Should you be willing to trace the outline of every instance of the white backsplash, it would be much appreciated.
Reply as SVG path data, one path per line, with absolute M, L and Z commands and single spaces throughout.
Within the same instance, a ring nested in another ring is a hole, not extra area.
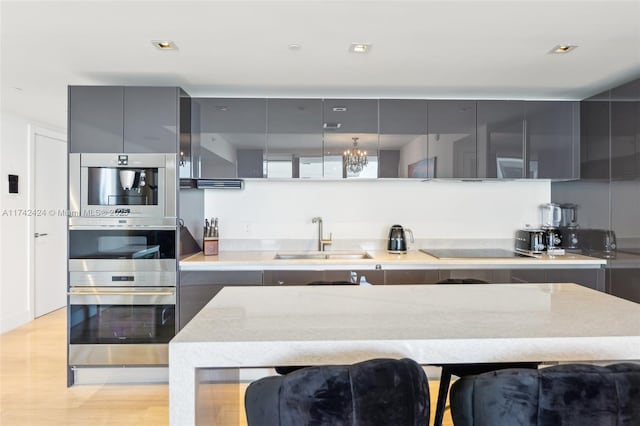
M 244 190 L 204 190 L 204 217 L 220 217 L 220 250 L 316 249 L 318 227 L 310 221 L 314 216 L 323 217 L 325 238 L 332 232 L 333 249 L 384 249 L 390 225 L 399 224 L 412 230 L 417 241 L 412 247 L 444 247 L 454 245 L 472 247 L 492 246 L 507 247 L 512 244 L 514 232 L 528 224 L 536 226 L 539 220 L 538 205 L 550 201 L 550 181 L 483 181 L 479 182 L 390 180 L 368 181 L 276 181 L 246 180 Z

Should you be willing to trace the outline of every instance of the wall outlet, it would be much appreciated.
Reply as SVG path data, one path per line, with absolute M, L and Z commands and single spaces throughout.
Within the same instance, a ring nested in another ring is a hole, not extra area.
M 250 234 L 252 231 L 252 227 L 251 223 L 245 223 L 244 226 L 244 230 L 246 234 Z

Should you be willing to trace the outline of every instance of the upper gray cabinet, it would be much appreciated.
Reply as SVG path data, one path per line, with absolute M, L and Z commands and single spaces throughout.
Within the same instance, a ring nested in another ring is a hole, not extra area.
M 609 179 L 610 175 L 610 146 L 609 142 L 610 134 L 610 112 L 609 91 L 587 99 L 580 103 L 581 112 L 580 125 L 580 156 L 581 160 L 580 171 L 580 175 L 582 179 Z
M 640 79 L 615 88 L 611 90 L 611 171 L 611 178 L 616 179 L 636 178 L 640 176 Z
M 267 103 L 266 99 L 252 98 L 192 98 L 192 159 L 194 163 L 194 177 L 209 178 L 264 178 L 264 163 L 266 159 Z
M 70 152 L 87 153 L 123 152 L 124 102 L 124 88 L 113 86 L 68 86 L 68 128 L 69 148 Z
M 378 178 L 378 99 L 325 99 L 323 103 L 323 138 L 324 142 L 323 153 L 323 178 Z M 366 153 L 367 164 L 360 167 L 351 167 L 347 166 L 346 150 L 359 150 Z
M 266 178 L 323 178 L 323 140 L 322 99 L 267 99 L 267 133 Z
M 524 157 L 524 119 L 525 101 L 477 101 L 477 118 L 478 178 L 525 178 Z
M 525 103 L 526 164 L 526 178 L 557 179 L 576 179 L 580 177 L 580 102 L 548 101 L 533 101 Z
M 116 152 L 147 153 L 152 152 L 173 153 L 178 151 L 179 117 L 179 103 L 182 90 L 176 87 L 136 87 L 96 86 L 69 86 L 69 152 L 85 152 L 100 153 Z
M 442 178 L 477 178 L 476 116 L 476 101 L 460 100 L 428 101 L 428 158 L 424 166 L 431 172 L 429 177 Z
M 429 168 L 427 133 L 427 101 L 421 100 L 411 100 L 383 99 L 379 102 L 379 127 L 378 178 L 433 178 L 433 168 Z

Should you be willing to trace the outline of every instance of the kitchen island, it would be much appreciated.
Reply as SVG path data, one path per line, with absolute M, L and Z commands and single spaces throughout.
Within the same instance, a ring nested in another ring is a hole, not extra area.
M 204 307 L 169 344 L 170 420 L 172 425 L 197 424 L 196 398 L 202 383 L 208 380 L 238 381 L 239 369 L 283 365 L 349 364 L 376 357 L 411 358 L 424 365 L 433 364 L 530 361 L 540 362 L 640 360 L 640 305 L 573 284 L 489 284 L 480 286 L 441 285 L 433 286 L 355 286 L 227 287 Z

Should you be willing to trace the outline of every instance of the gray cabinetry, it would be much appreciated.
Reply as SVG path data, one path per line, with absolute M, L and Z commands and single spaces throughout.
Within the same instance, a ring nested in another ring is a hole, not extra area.
M 476 109 L 476 101 L 455 100 L 451 101 L 428 101 L 428 152 L 429 156 L 427 166 L 433 170 L 433 178 L 477 178 Z
M 440 278 L 439 271 L 437 270 L 386 270 L 384 273 L 384 285 L 391 285 L 414 284 L 434 284 L 438 282 Z
M 172 87 L 124 87 L 124 152 L 141 153 L 163 152 L 167 153 L 178 152 L 178 138 L 179 126 L 178 119 L 179 97 L 179 89 Z
M 197 145 L 198 155 L 192 151 L 195 172 L 194 177 L 213 178 L 262 178 L 264 174 L 263 164 L 265 157 L 267 124 L 266 99 L 254 98 L 192 98 L 192 145 Z
M 427 116 L 427 102 L 422 100 L 407 100 L 383 99 L 379 102 L 380 125 L 378 167 L 378 178 L 433 178 L 433 169 L 428 169 Z
M 116 153 L 120 152 L 143 153 L 176 153 L 178 149 L 179 115 L 179 102 L 181 89 L 174 87 L 130 87 L 108 86 L 69 86 L 69 152 L 96 153 Z
M 323 158 L 324 178 L 377 178 L 378 168 L 378 99 L 325 99 L 323 103 L 324 154 Z M 359 149 L 367 152 L 368 164 L 360 171 L 351 171 L 345 165 L 343 153 L 348 149 Z
M 267 99 L 267 135 L 266 178 L 323 178 L 323 144 L 322 99 Z
M 179 306 L 179 329 L 183 328 L 214 296 L 226 286 L 243 286 L 262 285 L 262 271 L 180 271 L 180 280 L 178 296 Z
M 525 157 L 527 166 L 525 172 L 527 178 L 556 179 L 576 179 L 580 177 L 580 106 L 579 102 L 549 101 L 532 101 L 525 103 L 526 143 L 526 153 Z
M 371 284 L 384 284 L 384 271 L 360 270 L 341 270 L 309 271 L 274 270 L 276 271 L 264 271 L 264 285 L 278 286 L 285 285 L 309 285 L 315 283 L 321 283 L 328 284 L 332 282 L 353 282 L 353 280 L 359 283 L 363 275 L 366 281 Z
M 524 161 L 524 101 L 477 101 L 477 135 L 478 157 L 478 177 L 485 178 L 525 178 Z
M 69 148 L 70 152 L 89 153 L 98 153 L 123 152 L 123 130 L 124 108 L 123 102 L 124 88 L 116 86 L 68 86 L 68 128 Z
M 636 80 L 611 90 L 611 178 L 616 179 L 640 178 L 640 80 Z
M 610 114 L 609 91 L 581 102 L 581 148 L 580 153 L 581 161 L 580 174 L 582 179 L 609 179 L 610 175 L 610 164 L 609 160 L 610 154 L 609 142 L 610 134 Z

